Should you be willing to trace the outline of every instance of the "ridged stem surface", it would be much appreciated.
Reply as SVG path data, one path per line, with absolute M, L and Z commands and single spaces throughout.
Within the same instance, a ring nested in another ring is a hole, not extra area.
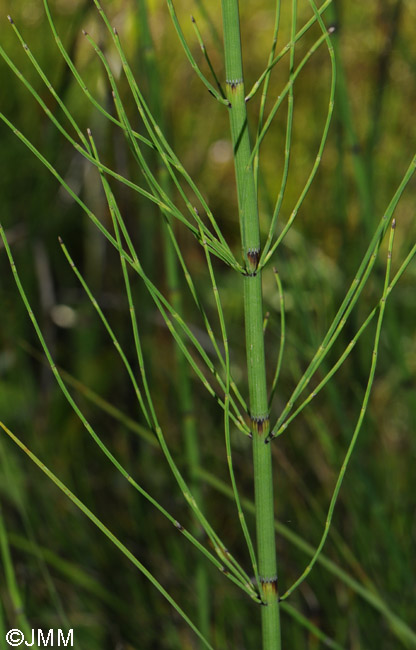
M 229 102 L 230 125 L 234 152 L 242 248 L 246 271 L 244 278 L 244 301 L 247 365 L 253 442 L 253 460 L 258 564 L 263 605 L 261 609 L 263 650 L 281 650 L 279 607 L 277 587 L 277 569 L 275 543 L 273 485 L 271 446 L 264 443 L 269 431 L 269 420 L 263 330 L 263 307 L 261 271 L 257 268 L 260 255 L 260 238 L 257 196 L 251 158 L 251 147 L 247 121 L 243 71 L 238 0 L 222 0 L 226 78 L 226 95 Z

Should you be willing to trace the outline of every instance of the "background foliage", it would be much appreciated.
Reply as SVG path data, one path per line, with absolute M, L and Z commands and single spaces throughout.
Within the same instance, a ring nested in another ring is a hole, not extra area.
M 416 8 L 411 0 L 371 0 L 360 4 L 336 0 L 324 19 L 337 25 L 338 83 L 334 118 L 320 169 L 295 224 L 275 258 L 286 295 L 287 347 L 275 412 L 281 409 L 328 325 L 366 249 L 367 242 L 414 153 L 414 123 L 411 118 L 416 99 L 414 35 Z M 96 429 L 129 471 L 182 522 L 189 517 L 159 450 L 95 404 L 98 396 L 135 421 L 138 416 L 127 378 L 93 309 L 63 257 L 57 238 L 61 235 L 121 340 L 133 354 L 116 254 L 37 161 L 4 125 L 0 125 L 0 185 L 2 216 L 20 272 L 57 363 L 69 373 L 77 399 Z M 74 627 L 78 648 L 194 648 L 195 639 L 157 593 L 9 441 L 1 439 L 0 501 L 26 617 L 33 627 Z M 403 622 L 414 626 L 415 524 L 415 436 L 416 304 L 414 297 L 416 270 L 412 265 L 389 299 L 370 409 L 338 503 L 325 555 L 380 597 Z M 177 533 L 113 471 L 66 404 L 41 356 L 34 332 L 16 292 L 5 255 L 1 253 L 0 418 L 139 556 L 190 615 L 195 611 L 194 554 Z M 278 520 L 313 546 L 319 541 L 333 485 L 354 427 L 367 377 L 371 351 L 371 332 L 363 337 L 333 382 L 275 444 Z M 169 140 L 201 188 L 236 254 L 240 246 L 227 111 L 212 99 L 190 68 L 177 41 L 164 1 L 148 2 Z M 107 159 L 124 172 L 135 177 L 122 137 L 89 108 L 58 53 L 44 16 L 42 2 L 1 1 L 0 37 L 3 48 L 32 81 L 52 111 L 59 109 L 41 87 L 4 15 L 9 12 L 84 130 L 90 127 Z M 415 647 L 398 637 L 384 616 L 319 563 L 290 601 L 345 649 Z M 6 65 L 1 63 L 2 109 L 53 163 L 78 194 L 99 214 L 107 212 L 97 177 L 62 139 Z M 327 110 L 330 68 L 325 48 L 318 50 L 296 83 L 292 161 L 282 214 L 288 216 L 313 163 Z M 151 368 L 153 395 L 177 462 L 185 467 L 171 339 L 140 284 L 136 285 L 146 352 Z M 80 29 L 91 32 L 118 68 L 91 2 L 51 1 L 58 30 L 89 87 L 110 111 L 111 100 L 101 67 Z M 210 577 L 213 646 L 220 648 L 256 648 L 258 622 L 250 602 L 213 571 Z M 165 274 L 159 214 L 123 188 L 120 205 L 136 232 L 136 242 L 148 273 L 163 286 Z M 266 61 L 272 33 L 274 6 L 265 0 L 254 0 L 241 6 L 247 78 L 254 84 Z M 196 382 L 193 388 L 203 468 L 228 484 L 221 415 Z M 204 64 L 188 15 L 195 15 L 219 78 L 223 77 L 218 3 L 177 1 L 178 14 L 195 57 Z M 146 51 L 136 2 L 105 2 L 144 92 L 152 92 L 144 64 Z M 283 109 L 263 150 L 261 219 L 266 229 L 271 197 L 279 186 L 282 170 L 286 115 Z M 207 512 L 238 559 L 246 560 L 233 504 L 204 476 L 200 477 Z M 218 262 L 218 281 L 230 324 L 234 376 L 245 386 L 242 301 Z M 414 236 L 414 179 L 399 204 L 393 266 L 407 254 Z M 264 278 L 266 306 L 270 314 L 266 338 L 272 375 L 280 337 L 279 299 L 271 270 Z M 281 584 L 289 586 L 307 563 L 307 556 L 281 535 L 278 545 Z M 250 441 L 235 432 L 234 461 L 243 497 L 252 498 Z M 202 252 L 185 232 L 179 235 L 186 259 L 208 304 L 214 309 L 208 279 L 202 272 Z M 381 260 L 349 330 L 332 357 L 345 347 L 382 289 L 384 268 Z M 283 647 L 319 649 L 321 644 L 284 614 Z M 1 576 L 0 594 L 8 627 L 17 622 L 9 587 Z M 271 97 L 276 96 L 288 77 L 284 59 L 272 77 Z M 283 3 L 280 47 L 289 40 L 290 16 Z M 316 27 L 299 43 L 298 61 L 320 34 Z M 189 320 L 197 333 L 201 327 L 185 292 Z M 311 16 L 307 1 L 299 5 L 299 26 Z M 248 106 L 256 116 L 258 99 Z M 141 127 L 130 105 L 133 124 Z

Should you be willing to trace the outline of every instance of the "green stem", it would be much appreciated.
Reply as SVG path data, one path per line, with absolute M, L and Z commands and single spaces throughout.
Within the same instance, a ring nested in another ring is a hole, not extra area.
M 226 94 L 229 101 L 230 124 L 234 153 L 243 257 L 245 262 L 244 291 L 244 301 L 250 412 L 252 427 L 258 564 L 262 602 L 262 633 L 264 650 L 280 650 L 280 624 L 277 585 L 277 568 L 275 546 L 273 493 L 271 454 L 265 442 L 269 429 L 269 420 L 263 333 L 263 309 L 261 272 L 257 269 L 260 252 L 260 239 L 257 197 L 251 155 L 251 147 L 248 129 L 244 87 L 238 0 L 222 0 L 226 78 Z

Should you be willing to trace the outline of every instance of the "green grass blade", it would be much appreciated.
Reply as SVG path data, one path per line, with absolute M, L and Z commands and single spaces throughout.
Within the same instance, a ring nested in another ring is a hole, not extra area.
M 18 583 L 9 545 L 7 530 L 4 519 L 2 506 L 0 502 L 0 551 L 1 561 L 5 576 L 5 586 L 12 605 L 15 618 L 11 623 L 18 626 L 23 632 L 27 639 L 31 638 L 31 631 L 32 627 L 27 619 L 24 606 L 24 603 Z
M 283 601 L 281 604 L 281 609 L 292 618 L 300 625 L 310 632 L 315 638 L 322 642 L 322 645 L 333 650 L 345 650 L 345 648 L 330 638 L 315 625 L 305 616 L 287 602 Z
M 334 51 L 337 67 L 337 74 L 336 103 L 340 121 L 345 132 L 347 146 L 353 154 L 352 157 L 352 169 L 356 187 L 360 202 L 360 212 L 367 236 L 371 237 L 371 233 L 373 214 L 373 201 L 372 190 L 369 171 L 366 163 L 365 156 L 360 145 L 360 139 L 356 127 L 350 99 L 346 73 L 340 45 L 341 38 L 336 31 L 333 40 Z M 329 19 L 336 24 L 338 10 L 337 5 L 335 2 L 330 8 Z
M 65 611 L 63 604 L 48 566 L 40 549 L 34 527 L 32 524 L 31 512 L 30 515 L 27 510 L 21 484 L 16 482 L 14 472 L 14 463 L 10 463 L 11 457 L 3 439 L 0 439 L 0 452 L 1 474 L 4 475 L 4 480 L 9 490 L 8 499 L 10 504 L 14 506 L 24 526 L 24 533 L 27 546 L 36 554 L 39 571 L 47 587 L 50 599 L 55 608 L 56 614 L 63 625 L 66 629 L 70 629 L 71 625 Z M 13 546 L 14 535 L 7 530 L 7 538 L 6 543 Z M 80 646 L 77 642 L 75 647 L 80 650 Z M 6 567 L 7 558 L 2 564 Z M 23 603 L 22 611 L 23 615 L 25 607 Z M 1 505 L 0 507 L 0 518 L 1 516 Z M 4 520 L 2 524 L 4 527 Z

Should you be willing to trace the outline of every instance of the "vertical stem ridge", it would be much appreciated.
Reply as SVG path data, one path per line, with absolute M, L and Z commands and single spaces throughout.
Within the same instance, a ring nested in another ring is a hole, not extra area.
M 226 78 L 226 94 L 229 101 L 230 126 L 233 143 L 242 249 L 246 269 L 244 279 L 244 303 L 247 365 L 253 442 L 254 485 L 256 512 L 257 549 L 262 601 L 262 624 L 263 650 L 281 650 L 279 606 L 277 587 L 277 567 L 275 545 L 272 461 L 270 445 L 265 444 L 269 429 L 269 419 L 263 329 L 263 305 L 261 272 L 258 268 L 260 253 L 260 235 L 257 196 L 251 158 L 251 147 L 248 129 L 244 87 L 238 0 L 222 0 Z

